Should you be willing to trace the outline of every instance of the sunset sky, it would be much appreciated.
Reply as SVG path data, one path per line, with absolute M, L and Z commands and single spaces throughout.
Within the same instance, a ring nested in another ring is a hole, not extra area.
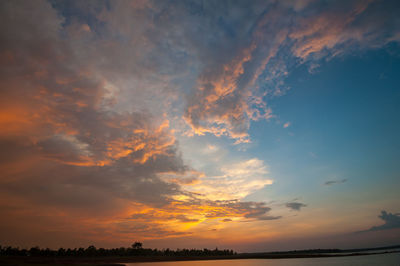
M 400 4 L 399 0 L 325 1 L 302 0 L 264 1 L 224 1 L 220 0 L 152 1 L 15 1 L 3 0 L 0 6 L 0 245 L 51 247 L 127 247 L 137 240 L 152 248 L 227 248 L 239 251 L 264 251 L 315 248 L 354 248 L 400 244 Z

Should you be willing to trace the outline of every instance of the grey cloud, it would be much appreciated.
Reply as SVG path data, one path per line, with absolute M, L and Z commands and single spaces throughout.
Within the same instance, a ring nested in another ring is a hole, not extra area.
M 243 217 L 248 219 L 269 220 L 273 220 L 273 217 L 267 215 L 271 210 L 271 208 L 267 206 L 265 202 L 257 202 L 247 201 L 249 202 L 244 201 L 232 200 L 221 201 L 217 200 L 218 201 L 208 201 L 201 204 L 207 204 L 211 206 L 224 207 L 223 209 L 218 208 L 218 210 L 208 212 L 205 216 L 206 218 L 229 217 Z
M 285 204 L 286 207 L 292 210 L 298 211 L 302 210 L 300 209 L 307 206 L 307 205 L 303 203 L 297 202 L 289 202 Z
M 347 182 L 347 179 L 344 179 L 340 180 L 330 180 L 325 182 L 324 185 L 328 185 L 326 186 L 337 184 L 343 183 Z
M 46 205 L 58 205 L 67 208 L 79 208 L 96 209 L 100 202 L 112 209 L 119 200 L 129 200 L 159 206 L 169 203 L 170 196 L 181 193 L 178 185 L 165 182 L 158 178 L 157 174 L 163 172 L 185 172 L 188 168 L 183 162 L 178 149 L 178 144 L 168 132 L 153 133 L 157 130 L 157 118 L 145 110 L 113 111 L 108 95 L 107 84 L 101 74 L 96 72 L 96 68 L 100 69 L 98 55 L 91 54 L 86 48 L 91 39 L 65 39 L 65 34 L 71 24 L 62 24 L 66 21 L 47 1 L 28 2 L 24 1 L 0 2 L 0 36 L 1 40 L 0 53 L 9 53 L 7 67 L 0 69 L 0 82 L 3 99 L 20 104 L 24 107 L 28 122 L 23 122 L 20 129 L 14 124 L 9 137 L 2 132 L 0 141 L 7 144 L 8 156 L 0 154 L 3 181 L 0 185 L 0 189 L 7 194 L 24 198 Z M 105 55 L 107 63 L 113 57 L 109 50 Z M 17 172 L 11 168 L 16 164 L 24 165 Z M 35 164 L 23 163 L 36 160 Z M 153 154 L 146 158 L 147 153 Z
M 49 138 L 41 141 L 37 145 L 42 154 L 47 157 L 53 159 L 68 162 L 79 162 L 83 151 L 75 144 L 68 141 L 59 136 L 53 136 Z
M 30 168 L 21 172 L 22 176 L 15 180 L 10 180 L 6 183 L 0 184 L 0 189 L 5 195 L 10 194 L 21 197 L 40 204 L 52 206 L 57 206 L 71 210 L 76 209 L 87 209 L 88 212 L 107 212 L 109 207 L 111 210 L 120 201 L 125 201 L 139 202 L 156 207 L 161 207 L 171 201 L 170 196 L 180 194 L 180 190 L 179 186 L 161 181 L 155 175 L 153 171 L 145 168 L 143 169 L 130 165 L 125 165 L 123 169 L 118 169 L 117 166 L 93 167 L 88 168 L 68 165 L 62 165 L 55 163 L 42 162 L 34 168 Z
M 281 216 L 261 216 L 256 219 L 261 220 L 275 220 L 280 219 L 283 217 Z
M 384 224 L 376 226 L 374 226 L 367 230 L 360 232 L 366 232 L 375 231 L 388 230 L 398 228 L 400 228 L 400 215 L 399 213 L 395 214 L 389 212 L 389 213 L 384 210 L 382 210 L 380 215 L 378 216 L 384 223 Z
M 271 208 L 267 207 L 260 207 L 256 209 L 250 209 L 250 211 L 249 213 L 244 215 L 245 218 L 257 218 L 264 217 L 262 216 L 271 210 Z

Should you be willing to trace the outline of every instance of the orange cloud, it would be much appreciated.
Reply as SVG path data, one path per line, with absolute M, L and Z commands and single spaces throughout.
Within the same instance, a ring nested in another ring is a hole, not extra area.
M 339 15 L 335 12 L 325 12 L 316 16 L 300 20 L 300 27 L 289 34 L 289 37 L 297 41 L 296 42 L 292 49 L 295 56 L 305 59 L 311 54 L 320 52 L 326 49 L 332 49 L 337 45 L 359 37 L 355 32 L 351 32 L 347 30 L 348 26 L 357 18 L 357 16 L 364 12 L 373 1 L 364 1 L 362 2 L 356 2 L 352 7 L 352 9 Z
M 237 83 L 240 76 L 244 74 L 244 65 L 252 59 L 251 55 L 256 47 L 254 44 L 244 50 L 228 64 L 223 65 L 221 73 L 216 79 L 205 77 L 200 79 L 197 94 L 193 103 L 187 107 L 184 119 L 191 128 L 193 134 L 202 135 L 209 133 L 219 136 L 227 135 L 241 142 L 248 142 L 248 136 L 247 130 L 248 126 L 248 122 L 245 116 L 247 110 L 249 109 L 246 97 L 242 96 Z

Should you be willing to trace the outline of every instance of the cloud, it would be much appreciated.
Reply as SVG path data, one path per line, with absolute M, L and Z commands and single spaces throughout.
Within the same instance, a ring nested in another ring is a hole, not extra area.
M 325 183 L 323 184 L 328 186 L 338 184 L 347 182 L 347 179 L 343 179 L 341 180 L 330 180 L 325 182 Z
M 135 36 L 129 42 L 136 42 L 139 51 L 133 51 L 113 40 L 98 40 L 93 54 L 85 48 L 98 36 L 81 36 L 85 34 L 95 34 L 97 28 L 90 25 L 91 31 L 73 32 L 82 27 L 67 23 L 64 29 L 62 25 L 64 20 L 46 1 L 27 7 L 24 2 L 16 2 L 0 9 L 4 11 L 2 18 L 8 26 L 13 21 L 15 32 L 9 34 L 8 29 L 2 29 L 6 39 L 1 48 L 9 54 L 7 71 L 1 73 L 4 98 L 17 103 L 2 105 L 1 125 L 8 129 L 1 132 L 1 142 L 7 144 L 8 150 L 1 153 L 2 181 L 0 188 L 3 197 L 16 202 L 12 208 L 24 210 L 7 216 L 6 225 L 28 228 L 23 218 L 32 212 L 37 212 L 29 222 L 36 227 L 31 231 L 42 231 L 48 226 L 63 232 L 81 229 L 88 232 L 87 238 L 99 239 L 99 232 L 130 241 L 132 237 L 154 238 L 190 235 L 190 231 L 182 229 L 179 225 L 196 223 L 202 220 L 227 217 L 252 218 L 267 212 L 269 208 L 259 203 L 218 202 L 196 198 L 194 194 L 184 191 L 180 185 L 195 184 L 199 177 L 196 172 L 184 163 L 179 152 L 179 147 L 167 116 L 157 114 L 167 105 L 161 98 L 174 97 L 174 93 L 169 91 L 168 76 L 152 74 L 176 67 L 161 60 L 155 64 L 137 68 L 145 61 L 142 43 Z M 126 216 L 150 208 L 154 212 L 141 222 L 127 220 Z M 264 175 L 263 165 L 253 160 L 241 166 Z M 66 217 L 73 217 L 72 225 L 64 228 L 56 222 Z M 114 17 L 104 13 L 102 19 L 112 24 Z M 63 34 L 69 34 L 70 40 L 65 40 Z M 147 37 L 153 42 L 156 34 Z M 170 179 L 163 179 L 168 172 Z M 261 186 L 253 183 L 250 188 Z M 162 221 L 172 222 L 163 225 Z M 160 88 L 166 89 L 160 94 Z
M 384 224 L 376 226 L 374 226 L 367 230 L 360 232 L 366 232 L 375 231 L 388 230 L 398 228 L 400 228 L 400 214 L 394 214 L 389 212 L 389 213 L 383 210 L 381 211 L 381 215 L 377 216 L 384 222 Z
M 256 219 L 261 220 L 275 220 L 280 219 L 283 217 L 281 216 L 261 216 Z
M 152 112 L 138 109 L 123 109 L 116 105 L 119 88 L 111 84 L 119 82 L 111 78 L 117 69 L 111 71 L 112 51 L 102 41 L 91 51 L 103 53 L 103 60 L 97 61 L 98 54 L 93 54 L 86 48 L 93 40 L 96 27 L 89 26 L 91 30 L 80 31 L 75 36 L 76 25 L 71 24 L 47 2 L 39 1 L 35 3 L 17 1 L 0 3 L 1 23 L 0 30 L 1 36 L 0 55 L 7 54 L 7 67 L 0 70 L 0 83 L 3 88 L 0 112 L 0 125 L 9 129 L 0 132 L 0 142 L 6 145 L 7 150 L 2 149 L 0 157 L 2 206 L 8 206 L 8 200 L 13 201 L 18 212 L 8 211 L 3 222 L 6 226 L 25 228 L 31 233 L 44 230 L 47 225 L 63 232 L 78 230 L 68 226 L 63 230 L 56 223 L 68 216 L 75 227 L 90 232 L 104 229 L 104 224 L 115 225 L 110 227 L 109 234 L 118 234 L 122 229 L 121 219 L 133 209 L 145 206 L 160 208 L 171 203 L 174 196 L 184 193 L 178 184 L 161 180 L 158 175 L 167 172 L 176 172 L 178 177 L 190 168 L 183 161 L 178 150 L 178 144 L 171 130 L 168 119 L 164 116 L 157 117 Z M 124 226 L 125 230 L 139 231 L 143 234 L 150 233 L 148 230 Z M 32 211 L 37 213 L 30 220 L 31 226 L 23 223 Z M 177 216 L 178 221 L 187 222 L 193 221 L 185 216 Z M 158 235 L 173 233 L 167 228 L 158 231 Z M 83 29 L 87 29 L 88 24 L 82 24 Z M 127 66 L 131 71 L 135 66 Z
M 274 184 L 272 179 L 268 178 L 268 168 L 263 161 L 257 158 L 250 159 L 244 160 L 228 164 L 222 164 L 218 170 L 220 174 L 212 175 L 206 175 L 202 177 L 200 182 L 195 186 L 185 187 L 188 191 L 203 194 L 207 199 L 220 200 L 225 200 L 242 199 L 248 195 L 268 185 Z
M 209 134 L 232 139 L 235 143 L 250 142 L 249 128 L 253 120 L 273 119 L 273 112 L 266 100 L 283 95 L 289 88 L 283 83 L 293 64 L 313 63 L 352 51 L 356 48 L 373 49 L 399 40 L 396 1 L 315 3 L 311 1 L 279 2 L 255 1 L 251 3 L 224 1 L 189 2 L 117 1 L 110 2 L 54 1 L 1 1 L 0 6 L 0 64 L 0 86 L 1 90 L 0 105 L 0 177 L 2 231 L 20 232 L 21 239 L 27 234 L 38 238 L 50 227 L 68 239 L 70 233 L 80 239 L 99 239 L 104 235 L 130 242 L 135 233 L 147 238 L 191 234 L 189 227 L 212 219 L 273 220 L 281 217 L 269 215 L 271 208 L 266 203 L 241 201 L 246 196 L 272 183 L 266 163 L 258 158 L 243 158 L 221 163 L 217 173 L 207 174 L 199 172 L 183 158 L 179 135 L 192 136 Z M 290 201 L 288 208 L 299 211 L 305 204 Z M 217 153 L 219 145 L 208 146 L 208 154 Z M 43 241 L 53 241 L 50 234 Z
M 382 47 L 387 43 L 393 41 L 399 41 L 396 34 L 399 24 L 394 17 L 399 8 L 395 1 L 379 2 L 381 1 L 348 1 L 345 3 L 330 3 L 326 5 L 315 2 L 310 7 L 315 10 L 308 16 L 300 16 L 297 21 L 297 26 L 289 35 L 295 42 L 292 48 L 292 52 L 298 57 L 305 59 L 331 57 L 354 51 L 354 47 L 364 49 L 368 49 Z M 371 18 L 374 18 L 375 23 L 371 23 Z
M 288 69 L 300 58 L 302 63 L 308 63 L 311 71 L 319 64 L 319 60 L 324 60 L 351 52 L 356 48 L 369 49 L 384 46 L 387 42 L 397 41 L 399 25 L 395 17 L 398 6 L 394 1 L 385 2 L 373 1 L 355 1 L 322 3 L 310 1 L 301 1 L 305 4 L 283 3 L 274 4 L 266 2 L 262 4 L 257 3 L 258 9 L 240 7 L 244 10 L 239 15 L 245 22 L 252 21 L 251 31 L 242 26 L 232 29 L 234 35 L 224 34 L 227 29 L 222 27 L 213 32 L 220 35 L 219 44 L 225 47 L 215 46 L 211 54 L 203 51 L 209 46 L 199 41 L 194 52 L 201 52 L 201 61 L 204 66 L 197 80 L 194 91 L 188 97 L 183 118 L 190 127 L 193 134 L 202 135 L 209 133 L 218 136 L 226 136 L 235 139 L 237 143 L 251 141 L 248 132 L 251 121 L 272 118 L 272 111 L 268 106 L 266 100 L 269 95 L 274 96 L 283 95 L 288 88 L 284 84 L 284 79 L 288 74 Z M 220 18 L 228 25 L 233 22 L 228 10 L 227 16 Z M 208 16 L 202 25 L 207 25 L 208 20 L 217 25 L 220 25 Z M 377 23 L 370 23 L 370 16 L 375 18 Z M 305 5 L 312 12 L 304 12 Z M 234 52 L 226 53 L 225 48 Z M 217 11 L 219 7 L 212 6 Z M 254 21 L 249 16 L 256 18 Z
M 298 211 L 302 210 L 300 209 L 307 206 L 307 205 L 303 203 L 295 202 L 289 202 L 285 204 L 286 207 L 292 210 Z
M 263 11 L 273 5 L 265 3 L 257 8 L 249 8 L 243 7 L 240 15 L 252 21 L 253 25 L 244 24 L 236 29 L 234 38 L 221 38 L 221 44 L 226 46 L 221 49 L 219 54 L 203 57 L 205 67 L 198 79 L 195 92 L 189 98 L 184 114 L 184 118 L 194 134 L 202 135 L 206 133 L 210 133 L 219 136 L 225 135 L 236 140 L 236 143 L 249 141 L 248 131 L 251 120 L 268 119 L 272 117 L 271 110 L 262 99 L 262 94 L 258 95 L 257 91 L 252 89 L 255 80 L 260 74 L 265 65 L 273 55 L 275 49 L 282 41 L 284 35 L 279 32 L 281 22 L 276 20 L 276 16 L 270 16 L 269 26 L 265 27 L 267 22 L 263 20 Z M 259 35 L 258 28 L 262 28 L 270 34 L 278 36 L 278 39 L 269 39 L 268 43 Z M 225 53 L 227 47 L 235 53 Z M 228 21 L 235 18 L 223 17 Z M 254 21 L 249 18 L 254 17 L 259 19 Z M 272 12 L 276 11 L 271 7 Z
M 218 200 L 213 202 L 209 201 L 207 202 L 209 205 L 214 207 L 214 209 L 206 214 L 206 218 L 213 218 L 236 217 L 242 217 L 250 219 L 254 219 L 263 220 L 263 218 L 267 217 L 266 214 L 271 211 L 270 207 L 266 206 L 266 203 L 262 202 L 247 202 L 235 200 L 230 200 L 218 201 Z
M 132 215 L 128 218 L 129 220 L 153 222 L 156 221 L 160 222 L 158 221 L 176 220 L 184 223 L 196 222 L 200 221 L 197 219 L 189 218 L 182 214 L 175 215 L 173 214 L 167 214 L 162 212 L 158 212 L 154 210 L 150 212 L 141 213 L 137 213 Z

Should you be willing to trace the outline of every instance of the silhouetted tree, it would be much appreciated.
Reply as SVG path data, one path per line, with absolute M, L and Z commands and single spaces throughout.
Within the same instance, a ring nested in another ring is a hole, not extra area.
M 132 248 L 135 249 L 142 249 L 143 244 L 140 242 L 134 242 L 136 243 L 132 244 Z
M 143 244 L 140 242 L 136 242 L 129 248 L 124 248 L 124 247 L 108 249 L 101 248 L 97 249 L 93 244 L 85 249 L 81 248 L 68 249 L 60 248 L 57 250 L 52 250 L 48 248 L 42 249 L 38 247 L 33 247 L 28 250 L 16 248 L 9 246 L 0 246 L 0 256 L 24 256 L 63 257 L 86 257 L 123 256 L 196 256 L 224 256 L 237 254 L 232 250 L 219 250 L 216 248 L 213 250 L 206 249 L 201 250 L 193 249 L 182 249 L 172 250 L 168 248 L 163 250 L 153 249 L 147 249 L 143 248 Z

